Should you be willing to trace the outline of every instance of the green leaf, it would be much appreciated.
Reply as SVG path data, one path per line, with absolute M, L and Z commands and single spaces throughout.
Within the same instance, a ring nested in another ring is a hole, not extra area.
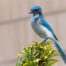
M 29 55 L 32 55 L 32 48 L 28 48 L 29 52 Z
M 20 62 L 17 62 L 16 66 L 20 66 Z
M 28 52 L 28 51 L 25 47 L 24 50 L 27 54 Z
M 46 45 L 54 44 L 54 42 L 52 41 L 45 41 L 47 42 L 43 43 L 44 47 Z
M 22 54 L 26 54 L 26 52 L 25 51 L 21 51 L 18 53 Z

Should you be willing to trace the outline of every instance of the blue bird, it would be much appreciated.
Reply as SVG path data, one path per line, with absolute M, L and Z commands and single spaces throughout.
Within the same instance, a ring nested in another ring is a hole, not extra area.
M 35 34 L 36 32 L 38 36 L 39 35 L 42 39 L 46 39 L 41 43 L 43 43 L 48 39 L 50 39 L 54 41 L 55 45 L 59 52 L 61 56 L 65 63 L 66 65 L 66 54 L 65 54 L 63 49 L 61 47 L 57 40 L 57 38 L 53 30 L 50 25 L 46 22 L 42 13 L 41 7 L 39 6 L 33 6 L 30 10 L 30 14 L 32 14 L 31 19 L 31 25 L 33 29 L 35 32 Z

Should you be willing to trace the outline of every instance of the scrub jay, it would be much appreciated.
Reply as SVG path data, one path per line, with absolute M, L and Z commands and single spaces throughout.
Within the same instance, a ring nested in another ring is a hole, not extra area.
M 57 40 L 57 38 L 53 30 L 50 25 L 46 22 L 42 13 L 41 7 L 39 6 L 33 6 L 30 10 L 31 15 L 32 13 L 31 21 L 31 25 L 33 29 L 35 32 L 36 34 L 37 32 L 37 36 L 38 34 L 41 38 L 45 39 L 42 43 L 42 44 L 48 39 L 50 39 L 54 41 L 54 43 L 60 54 L 66 65 L 66 53 L 65 55 L 64 51 L 59 44 Z

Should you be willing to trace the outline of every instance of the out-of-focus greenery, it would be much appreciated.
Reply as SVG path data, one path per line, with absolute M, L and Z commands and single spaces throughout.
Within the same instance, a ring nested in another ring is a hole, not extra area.
M 53 58 L 56 56 L 60 56 L 59 55 L 56 51 L 57 50 L 53 49 L 51 45 L 49 45 L 54 43 L 51 41 L 46 41 L 46 42 L 42 44 L 38 42 L 32 42 L 34 43 L 27 48 L 29 49 L 24 48 L 24 51 L 19 52 L 17 58 L 22 57 L 19 59 L 21 60 L 17 62 L 16 66 L 51 66 L 57 62 L 58 62 L 58 60 Z

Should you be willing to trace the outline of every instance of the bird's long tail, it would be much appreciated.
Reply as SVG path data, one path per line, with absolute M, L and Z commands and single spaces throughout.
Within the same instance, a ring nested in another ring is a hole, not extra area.
M 66 54 L 65 54 L 63 49 L 61 47 L 57 40 L 55 38 L 51 39 L 54 41 L 55 45 L 59 52 L 62 58 L 66 65 Z

